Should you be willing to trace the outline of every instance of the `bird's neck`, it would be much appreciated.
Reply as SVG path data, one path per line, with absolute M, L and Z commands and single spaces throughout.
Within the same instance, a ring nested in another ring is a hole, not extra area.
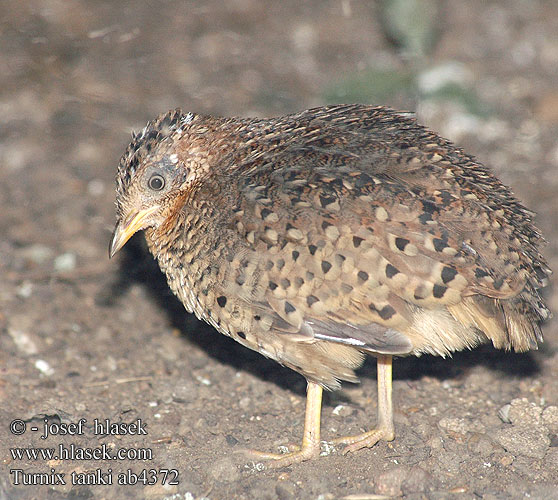
M 208 226 L 208 221 L 212 219 L 207 207 L 187 204 L 176 210 L 158 228 L 150 228 L 145 231 L 146 241 L 151 252 L 158 261 L 160 268 L 166 276 L 171 289 L 181 300 L 189 312 L 194 312 L 200 317 L 205 314 L 193 292 L 196 285 L 201 279 L 211 253 L 219 246 L 220 235 L 214 230 Z

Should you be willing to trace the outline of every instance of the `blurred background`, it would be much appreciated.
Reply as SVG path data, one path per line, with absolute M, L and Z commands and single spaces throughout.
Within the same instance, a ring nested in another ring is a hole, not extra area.
M 217 498 L 335 498 L 365 492 L 419 498 L 471 498 L 511 498 L 528 490 L 532 498 L 552 498 L 558 478 L 558 422 L 541 424 L 544 410 L 558 404 L 558 334 L 555 321 L 545 327 L 547 341 L 540 352 L 523 357 L 483 350 L 458 355 L 455 361 L 404 360 L 394 389 L 403 413 L 399 416 L 400 455 L 423 454 L 394 467 L 387 444 L 364 456 L 328 457 L 317 465 L 305 464 L 279 478 L 279 473 L 258 474 L 221 459 L 222 451 L 239 443 L 269 450 L 277 442 L 297 441 L 303 410 L 304 381 L 199 325 L 173 300 L 138 236 L 118 260 L 108 262 L 107 248 L 114 221 L 114 174 L 131 132 L 170 108 L 219 115 L 264 116 L 280 115 L 327 103 L 364 102 L 416 112 L 419 120 L 490 166 L 538 216 L 537 223 L 550 242 L 545 251 L 551 267 L 558 270 L 558 3 L 554 0 L 359 0 L 232 0 L 228 1 L 1 0 L 0 11 L 0 395 L 2 420 L 47 415 L 70 421 L 81 416 L 131 420 L 131 415 L 151 421 L 154 439 L 168 439 L 156 452 L 161 465 L 174 464 L 185 472 L 180 488 L 104 491 L 105 498 L 176 495 Z M 359 387 L 347 389 L 345 400 L 332 399 L 324 413 L 325 427 L 348 431 L 370 426 L 374 421 L 375 382 L 373 362 Z M 500 406 L 523 398 L 540 410 L 538 419 L 523 421 L 534 433 L 521 449 L 492 436 L 510 422 L 496 416 Z M 97 498 L 98 490 L 91 488 L 49 488 L 49 498 Z M 0 498 L 27 498 L 27 491 L 11 488 L 8 475 L 0 478 Z M 558 311 L 558 294 L 551 288 L 545 292 L 552 310 Z M 0 433 L 2 449 L 24 441 Z M 441 423 L 441 413 L 467 422 L 458 424 Z M 57 469 L 71 471 L 75 464 L 57 463 Z M 447 444 L 433 442 L 441 432 Z
M 516 188 L 537 183 L 537 200 L 554 199 L 558 150 L 553 133 L 558 122 L 558 4 L 552 0 L 475 1 L 399 0 L 357 1 L 175 1 L 143 2 L 125 1 L 29 0 L 25 2 L 3 0 L 0 29 L 0 102 L 2 117 L 0 161 L 3 175 L 23 176 L 42 188 L 40 193 L 14 188 L 3 194 L 8 206 L 19 205 L 3 217 L 9 235 L 16 239 L 24 227 L 9 222 L 52 216 L 52 211 L 74 208 L 84 213 L 83 222 L 99 224 L 96 214 L 105 219 L 112 199 L 111 172 L 128 141 L 130 130 L 142 128 L 146 121 L 171 108 L 221 115 L 276 115 L 334 102 L 361 102 L 388 105 L 418 113 L 419 120 L 478 155 Z M 44 197 L 51 210 L 23 213 L 22 198 Z M 72 231 L 71 225 L 48 219 L 54 237 L 50 245 L 61 245 L 60 236 Z M 90 239 L 76 227 L 76 237 Z M 97 214 L 83 212 L 88 204 Z

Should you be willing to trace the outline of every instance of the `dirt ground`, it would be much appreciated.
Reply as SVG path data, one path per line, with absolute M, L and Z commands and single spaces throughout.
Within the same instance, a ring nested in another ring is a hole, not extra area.
M 447 1 L 424 31 L 425 57 L 414 56 L 396 35 L 387 36 L 390 19 L 382 14 L 383 2 L 340 0 L 229 1 L 3 0 L 0 11 L 0 500 L 9 499 L 322 499 L 558 499 L 558 320 L 545 324 L 545 342 L 538 351 L 517 355 L 484 347 L 446 359 L 427 357 L 396 360 L 394 367 L 395 440 L 346 456 L 334 451 L 320 459 L 276 471 L 260 471 L 235 451 L 248 447 L 270 451 L 302 437 L 305 379 L 248 350 L 188 316 L 170 291 L 138 234 L 114 260 L 108 261 L 107 248 L 114 221 L 114 174 L 131 132 L 169 108 L 224 115 L 275 115 L 334 101 L 362 101 L 416 111 L 420 121 L 454 141 L 490 166 L 538 216 L 537 223 L 550 242 L 544 251 L 552 268 L 558 267 L 558 5 L 555 0 Z M 372 358 L 360 372 L 362 382 L 326 396 L 323 411 L 323 438 L 353 433 L 374 426 L 376 402 L 375 367 Z M 128 449 L 127 459 L 72 460 L 70 455 L 21 458 L 12 448 L 60 447 L 67 451 L 82 448 Z M 94 420 L 138 424 L 127 429 L 141 434 L 95 435 Z M 14 483 L 38 479 L 41 472 L 52 482 L 63 472 L 66 484 L 27 486 Z M 551 308 L 558 313 L 557 288 L 544 290 Z M 52 435 L 42 440 L 45 417 Z M 56 435 L 62 428 L 74 434 Z

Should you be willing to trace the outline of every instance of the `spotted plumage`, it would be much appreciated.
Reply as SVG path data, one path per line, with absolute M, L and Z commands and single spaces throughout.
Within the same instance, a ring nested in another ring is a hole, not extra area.
M 539 323 L 550 315 L 538 291 L 550 273 L 539 250 L 543 238 L 532 223 L 532 215 L 487 168 L 408 116 L 383 107 L 348 105 L 317 108 L 280 118 L 266 119 L 217 118 L 172 111 L 152 122 L 133 140 L 121 160 L 117 176 L 117 211 L 119 218 L 112 251 L 116 251 L 134 231 L 145 229 L 148 245 L 186 309 L 241 343 L 303 374 L 312 383 L 335 389 L 341 380 L 356 381 L 354 372 L 367 352 L 382 356 L 430 353 L 442 356 L 489 341 L 497 348 L 526 351 L 542 340 Z M 160 174 L 165 186 L 156 192 L 150 188 L 149 178 Z

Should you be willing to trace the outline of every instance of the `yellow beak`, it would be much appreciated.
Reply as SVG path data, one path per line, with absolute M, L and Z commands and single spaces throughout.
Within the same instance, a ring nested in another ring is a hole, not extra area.
M 157 204 L 156 206 L 141 210 L 127 218 L 124 222 L 120 221 L 117 223 L 113 233 L 112 239 L 109 248 L 109 258 L 112 258 L 126 243 L 137 231 L 142 229 L 145 219 L 160 208 Z

